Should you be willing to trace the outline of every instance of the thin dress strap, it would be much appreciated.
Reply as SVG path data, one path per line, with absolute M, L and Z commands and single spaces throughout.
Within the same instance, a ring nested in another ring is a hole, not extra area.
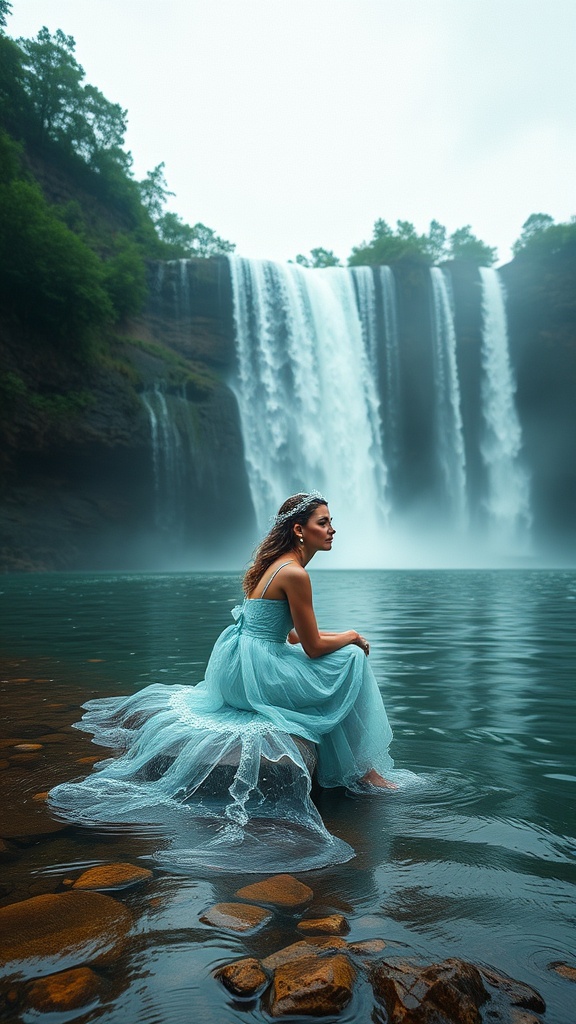
M 261 599 L 263 598 L 268 588 L 281 568 L 289 564 L 294 560 L 290 559 L 279 566 L 277 568 L 273 573 L 263 590 L 261 595 Z

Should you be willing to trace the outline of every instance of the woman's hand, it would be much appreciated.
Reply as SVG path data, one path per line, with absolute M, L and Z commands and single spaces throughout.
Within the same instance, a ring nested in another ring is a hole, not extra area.
M 370 649 L 369 644 L 365 637 L 364 637 L 357 633 L 357 638 L 352 642 L 361 648 L 367 657 L 369 654 Z

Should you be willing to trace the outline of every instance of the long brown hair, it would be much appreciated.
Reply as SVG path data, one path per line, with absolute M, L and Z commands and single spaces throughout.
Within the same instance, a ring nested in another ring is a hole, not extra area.
M 271 529 L 261 542 L 254 554 L 254 562 L 246 572 L 243 579 L 243 591 L 248 596 L 254 589 L 271 564 L 279 557 L 293 549 L 295 542 L 293 528 L 295 524 L 305 525 L 316 508 L 327 503 L 326 499 L 317 494 L 298 493 L 288 498 L 281 506 L 277 514 L 276 520 Z

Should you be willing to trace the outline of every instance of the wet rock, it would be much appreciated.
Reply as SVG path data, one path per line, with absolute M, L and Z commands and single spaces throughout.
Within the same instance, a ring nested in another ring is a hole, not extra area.
M 341 935 L 346 934 L 349 930 L 349 925 L 345 917 L 340 914 L 333 914 L 320 918 L 311 918 L 300 921 L 297 926 L 298 930 L 307 934 L 328 934 Z
M 479 1008 L 489 998 L 480 973 L 473 965 L 456 959 L 448 959 L 441 963 L 422 968 L 409 961 L 382 961 L 371 971 L 371 979 L 375 995 L 383 1004 L 390 1024 L 467 1024 L 481 1024 L 482 1019 Z
M 235 995 L 243 997 L 249 997 L 253 996 L 268 984 L 268 977 L 258 960 L 252 957 L 248 957 L 234 962 L 221 968 L 216 972 L 216 976 L 224 985 L 227 989 Z
M 560 961 L 556 961 L 549 964 L 548 966 L 561 976 L 568 980 L 576 982 L 576 966 L 567 964 L 567 963 Z
M 47 811 L 45 804 L 38 802 L 31 802 L 30 804 L 22 803 L 18 806 L 4 806 L 2 814 L 3 819 L 0 828 L 2 838 L 25 843 L 34 841 L 43 836 L 62 831 L 67 827 L 66 823 L 52 818 Z
M 283 907 L 290 908 L 302 906 L 313 898 L 313 889 L 288 874 L 279 874 L 259 882 L 250 884 L 238 890 L 235 894 L 238 897 Z
M 75 968 L 34 981 L 26 990 L 26 1000 L 30 1007 L 40 1012 L 65 1012 L 84 1006 L 98 998 L 102 987 L 101 979 L 90 969 L 86 967 Z
M 488 983 L 504 994 L 511 1005 L 540 1013 L 544 1012 L 546 1008 L 544 1000 L 537 991 L 526 984 L 515 980 L 495 970 L 482 968 L 482 974 Z
M 294 1015 L 330 1016 L 338 1013 L 348 1004 L 351 998 L 356 974 L 355 970 L 345 956 L 339 954 L 324 959 L 318 956 L 307 957 L 283 964 L 276 969 L 271 992 L 269 1012 L 274 1017 Z
M 33 795 L 32 799 L 37 802 L 44 802 L 48 799 L 49 791 L 42 791 Z
M 133 922 L 131 912 L 111 897 L 98 893 L 78 892 L 36 896 L 0 909 L 0 967 L 7 969 L 7 973 L 18 973 L 19 968 L 28 961 L 34 961 L 35 974 L 52 973 L 55 969 L 93 962 L 107 962 L 115 959 L 121 952 Z
M 369 956 L 381 953 L 386 947 L 386 943 L 381 937 L 368 940 L 363 940 L 356 942 L 347 944 L 347 947 L 350 953 L 360 956 Z
M 340 949 L 348 948 L 348 943 L 340 937 L 335 935 L 331 935 L 329 936 L 306 936 L 305 943 L 310 946 L 311 945 L 320 949 Z
M 20 743 L 15 745 L 13 749 L 19 752 L 35 752 L 43 749 L 43 744 L 39 743 Z
M 516 1007 L 512 1007 L 509 1014 L 506 1019 L 506 1024 L 542 1024 L 542 1019 L 529 1011 Z
M 94 756 L 87 756 L 79 758 L 75 761 L 76 764 L 83 765 L 93 765 L 102 760 L 103 758 L 101 755 L 99 756 L 92 755 Z
M 125 888 L 141 884 L 153 878 L 153 871 L 128 863 L 115 863 L 106 865 L 97 866 L 87 870 L 80 875 L 73 884 L 73 889 L 86 890 L 112 890 Z
M 213 926 L 239 932 L 247 932 L 269 921 L 272 915 L 261 907 L 238 903 L 219 903 L 208 909 L 200 918 L 203 923 Z
M 327 939 L 319 936 L 316 942 L 312 938 L 293 943 L 271 954 L 262 960 L 262 966 L 268 970 L 275 970 L 286 963 L 313 956 L 320 956 L 322 949 L 342 948 L 346 946 L 346 942 L 338 937 Z

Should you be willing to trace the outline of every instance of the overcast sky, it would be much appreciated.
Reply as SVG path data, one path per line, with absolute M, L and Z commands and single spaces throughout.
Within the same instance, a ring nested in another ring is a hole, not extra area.
M 87 80 L 129 111 L 127 146 L 133 153 L 137 178 L 164 160 L 168 185 L 176 194 L 169 206 L 190 223 L 203 222 L 237 245 L 237 254 L 283 260 L 316 246 L 330 248 L 345 260 L 353 246 L 369 238 L 376 218 L 410 220 L 423 232 L 434 217 L 451 231 L 467 223 L 482 240 L 498 247 L 501 263 L 510 258 L 510 247 L 530 213 L 545 212 L 562 221 L 576 213 L 576 0 L 15 0 L 6 31 L 14 37 L 35 35 L 42 25 L 74 36 Z

